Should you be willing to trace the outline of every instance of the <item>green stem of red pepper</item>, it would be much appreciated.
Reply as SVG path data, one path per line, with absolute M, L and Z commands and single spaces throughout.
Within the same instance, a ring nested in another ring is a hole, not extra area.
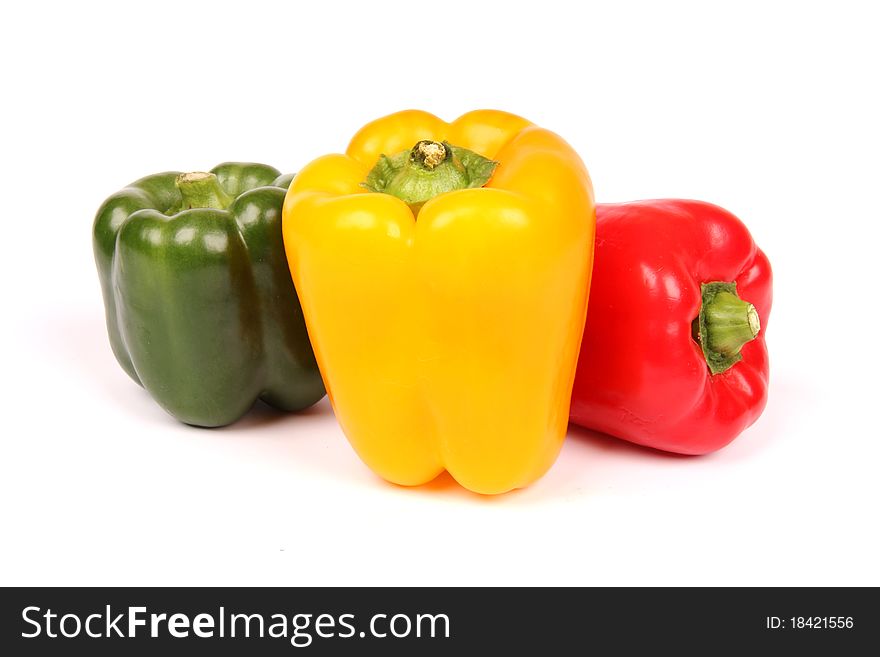
M 755 307 L 738 296 L 735 283 L 712 282 L 701 284 L 702 304 L 699 316 L 694 322 L 694 337 L 701 346 L 708 366 L 713 375 L 722 373 L 742 359 L 741 350 L 744 345 L 755 338 L 760 330 L 760 319 Z

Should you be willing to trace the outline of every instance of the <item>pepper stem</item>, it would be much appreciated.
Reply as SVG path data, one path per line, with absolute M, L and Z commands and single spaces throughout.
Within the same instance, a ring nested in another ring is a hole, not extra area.
M 427 140 L 422 140 L 417 143 L 410 152 L 410 161 L 427 170 L 432 170 L 437 166 L 446 160 L 448 152 L 443 143 Z
M 390 194 L 404 201 L 416 214 L 425 202 L 441 194 L 462 189 L 481 187 L 488 183 L 498 163 L 467 149 L 432 140 L 420 140 L 412 149 L 389 156 L 382 154 L 362 185 L 370 191 Z
M 738 296 L 735 283 L 711 282 L 701 284 L 702 304 L 698 318 L 694 322 L 695 338 L 700 344 L 710 371 L 713 375 L 724 372 L 742 359 L 741 350 L 744 345 L 756 337 L 760 330 L 760 318 L 754 305 L 743 300 Z
M 231 204 L 234 199 L 223 191 L 215 174 L 206 172 L 190 172 L 181 174 L 176 178 L 175 183 L 182 197 L 182 209 L 202 208 L 225 209 Z

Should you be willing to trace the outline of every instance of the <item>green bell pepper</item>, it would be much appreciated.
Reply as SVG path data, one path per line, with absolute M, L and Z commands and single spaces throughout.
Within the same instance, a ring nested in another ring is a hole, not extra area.
M 258 398 L 281 410 L 303 410 L 323 397 L 324 389 L 285 256 L 281 230 L 281 207 L 292 175 L 281 176 L 278 170 L 262 164 L 224 163 L 207 173 L 161 173 L 140 179 L 107 199 L 98 211 L 93 228 L 93 246 L 104 299 L 110 344 L 119 363 L 168 413 L 188 424 L 209 427 L 226 425 L 240 418 Z

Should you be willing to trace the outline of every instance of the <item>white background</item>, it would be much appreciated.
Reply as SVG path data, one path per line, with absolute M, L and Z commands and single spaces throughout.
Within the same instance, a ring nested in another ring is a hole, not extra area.
M 275 3 L 250 1 L 230 3 L 15 3 L 5 10 L 2 27 L 0 278 L 2 282 L 2 448 L 0 462 L 0 584 L 476 584 L 657 584 L 878 585 L 878 327 L 878 183 L 880 176 L 877 22 L 866 3 L 689 3 L 608 3 L 601 8 L 570 2 L 459 2 Z M 479 498 L 445 478 L 419 489 L 398 488 L 378 480 L 356 459 L 325 402 L 301 417 L 259 409 L 230 428 L 212 431 L 186 428 L 168 417 L 119 369 L 109 349 L 90 241 L 92 215 L 105 197 L 139 176 L 166 169 L 200 170 L 229 159 L 264 161 L 290 172 L 322 153 L 342 150 L 360 124 L 410 106 L 451 119 L 472 108 L 493 107 L 516 112 L 567 137 L 590 167 L 599 202 L 680 196 L 714 201 L 743 218 L 775 266 L 775 302 L 767 333 L 772 362 L 770 401 L 764 416 L 731 446 L 705 459 L 666 456 L 573 428 L 555 467 L 531 488 L 496 498 Z

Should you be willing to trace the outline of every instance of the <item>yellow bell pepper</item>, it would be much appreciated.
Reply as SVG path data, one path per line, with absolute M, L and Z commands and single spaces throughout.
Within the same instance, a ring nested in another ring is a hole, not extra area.
M 401 485 L 419 485 L 430 481 L 445 469 L 464 487 L 488 495 L 526 486 L 541 477 L 557 457 L 567 429 L 571 390 L 585 319 L 593 248 L 595 211 L 591 180 L 579 156 L 561 137 L 510 113 L 482 110 L 468 113 L 449 124 L 424 111 L 395 113 L 366 125 L 353 138 L 345 154 L 326 155 L 308 164 L 294 179 L 283 206 L 283 236 L 289 263 L 324 383 L 340 425 L 361 459 L 381 477 Z

